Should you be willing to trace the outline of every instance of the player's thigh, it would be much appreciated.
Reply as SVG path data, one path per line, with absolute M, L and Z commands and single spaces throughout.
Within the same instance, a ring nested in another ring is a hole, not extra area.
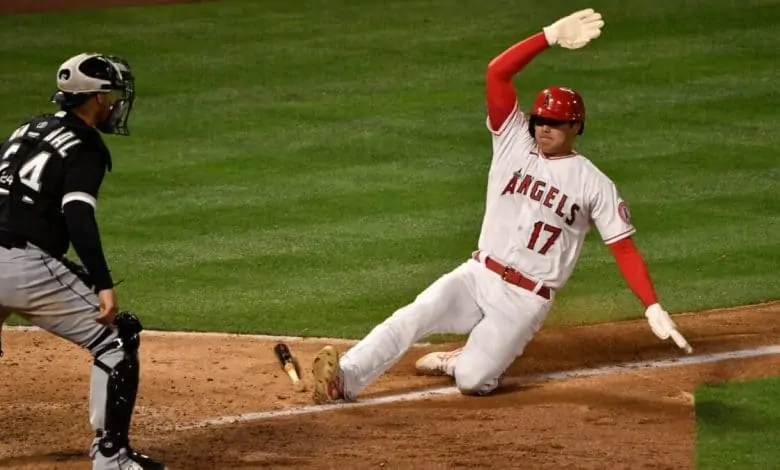
M 37 326 L 65 339 L 90 349 L 112 335 L 112 330 L 96 322 L 99 311 L 97 296 L 81 280 L 59 261 L 37 250 L 28 250 L 29 255 L 25 262 L 25 278 L 19 287 L 27 301 L 18 313 Z
M 26 300 L 20 291 L 19 285 L 23 282 L 25 274 L 24 268 L 26 255 L 25 251 L 17 248 L 11 249 L 0 247 L 0 310 L 7 311 L 13 311 L 19 306 L 25 304 Z
M 423 334 L 438 333 L 467 333 L 482 319 L 482 313 L 474 296 L 473 275 L 473 269 L 468 263 L 464 263 L 452 271 L 440 277 L 419 294 L 412 303 L 394 313 L 393 317 L 406 318 L 414 318 Z
M 539 297 L 532 294 L 523 299 L 522 304 L 505 310 L 487 310 L 485 316 L 473 329 L 457 360 L 455 367 L 455 376 L 458 386 L 462 391 L 477 393 L 497 384 L 497 380 L 523 351 L 525 347 L 540 328 L 549 311 L 550 303 Z

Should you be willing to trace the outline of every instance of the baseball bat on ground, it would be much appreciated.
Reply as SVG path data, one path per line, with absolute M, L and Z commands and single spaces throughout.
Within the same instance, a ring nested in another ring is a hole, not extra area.
M 285 371 L 292 381 L 295 391 L 300 392 L 305 391 L 305 383 L 300 378 L 300 369 L 296 360 L 293 356 L 288 346 L 283 343 L 277 343 L 274 348 L 274 352 L 280 364 L 281 368 Z

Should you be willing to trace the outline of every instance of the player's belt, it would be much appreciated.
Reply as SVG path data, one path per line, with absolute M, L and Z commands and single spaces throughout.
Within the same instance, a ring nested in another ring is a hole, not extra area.
M 485 255 L 483 264 L 490 270 L 501 276 L 504 281 L 532 292 L 536 289 L 537 282 L 525 276 L 513 268 L 505 265 Z M 541 286 L 536 293 L 538 295 L 547 300 L 551 299 L 551 289 L 546 286 Z M 472 257 L 475 261 L 480 261 L 479 256 L 480 251 L 478 250 L 473 252 Z

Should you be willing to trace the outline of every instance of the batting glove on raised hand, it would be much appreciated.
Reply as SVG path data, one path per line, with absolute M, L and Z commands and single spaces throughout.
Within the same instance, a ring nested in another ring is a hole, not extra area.
M 592 8 L 581 10 L 560 19 L 550 25 L 543 28 L 543 31 L 550 46 L 557 45 L 569 49 L 578 49 L 584 46 L 594 39 L 600 36 L 602 27 L 605 24 L 600 13 L 595 12 Z
M 692 352 L 692 348 L 685 339 L 679 332 L 676 325 L 667 312 L 657 302 L 646 309 L 645 314 L 652 332 L 661 340 L 665 340 L 671 337 L 678 346 L 689 354 Z

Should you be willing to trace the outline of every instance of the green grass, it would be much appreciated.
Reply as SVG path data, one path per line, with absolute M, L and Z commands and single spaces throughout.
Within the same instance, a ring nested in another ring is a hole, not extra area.
M 702 470 L 717 470 L 721 469 L 738 470 L 764 470 L 777 468 L 780 461 L 780 392 L 780 377 L 768 379 L 726 383 L 699 387 L 695 395 L 697 422 L 697 469 Z
M 484 201 L 484 186 L 491 150 L 484 122 L 484 68 L 504 48 L 581 6 L 559 0 L 541 4 L 504 0 L 485 4 L 464 0 L 284 2 L 246 1 L 0 18 L 0 128 L 11 130 L 23 117 L 45 109 L 58 63 L 81 50 L 103 50 L 126 56 L 137 75 L 139 99 L 131 121 L 132 137 L 107 139 L 114 153 L 115 171 L 104 184 L 98 214 L 111 267 L 119 280 L 120 305 L 138 311 L 150 327 L 358 337 L 469 255 L 477 242 Z M 598 164 L 617 184 L 633 210 L 637 243 L 647 260 L 663 303 L 672 313 L 780 298 L 776 270 L 780 260 L 780 167 L 777 163 L 776 102 L 780 4 L 776 1 L 633 1 L 591 1 L 608 21 L 601 38 L 579 52 L 555 48 L 539 56 L 516 81 L 524 107 L 545 84 L 566 84 L 580 89 L 588 107 L 588 125 L 577 149 Z M 602 321 L 640 316 L 642 307 L 626 287 L 610 255 L 593 232 L 573 277 L 558 297 L 550 319 L 551 325 Z

